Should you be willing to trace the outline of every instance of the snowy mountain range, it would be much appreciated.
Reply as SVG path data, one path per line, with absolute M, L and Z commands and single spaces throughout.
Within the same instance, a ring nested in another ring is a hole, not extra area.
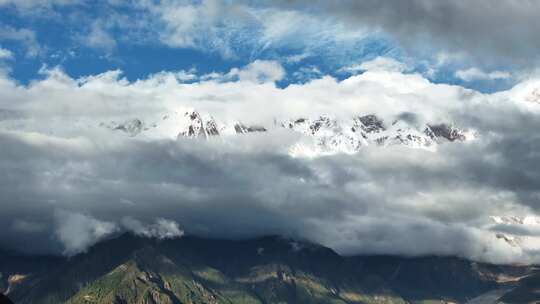
M 174 115 L 169 114 L 162 116 L 162 121 L 178 119 L 175 136 L 179 138 L 185 138 L 209 140 L 218 137 L 266 132 L 272 129 L 284 129 L 301 134 L 307 139 L 292 146 L 289 153 L 294 156 L 313 156 L 329 155 L 339 153 L 353 154 L 358 152 L 365 146 L 377 146 L 384 147 L 397 145 L 434 151 L 438 145 L 447 142 L 462 142 L 474 139 L 476 135 L 474 131 L 463 129 L 447 123 L 432 123 L 420 124 L 411 120 L 398 118 L 390 122 L 386 122 L 373 114 L 353 116 L 350 120 L 339 120 L 326 115 L 310 118 L 305 117 L 279 121 L 275 120 L 272 126 L 254 125 L 247 125 L 239 121 L 219 122 L 210 115 L 191 110 L 173 119 Z M 148 124 L 139 119 L 133 119 L 120 123 L 101 124 L 112 130 L 121 131 L 132 137 L 160 128 L 160 122 Z

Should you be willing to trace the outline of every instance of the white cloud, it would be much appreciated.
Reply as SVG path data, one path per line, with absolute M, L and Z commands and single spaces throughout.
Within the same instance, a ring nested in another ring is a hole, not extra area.
M 378 57 L 376 58 L 359 64 L 346 67 L 340 69 L 341 72 L 345 72 L 353 74 L 357 74 L 361 72 L 370 71 L 398 72 L 404 72 L 412 69 L 404 63 L 388 57 Z
M 162 239 L 166 239 L 177 238 L 183 236 L 184 232 L 180 229 L 178 224 L 174 221 L 169 220 L 161 218 L 156 219 L 153 224 L 146 225 L 139 221 L 133 218 L 127 217 L 122 219 L 122 223 L 125 228 L 137 235 L 152 238 Z
M 82 252 L 92 245 L 117 231 L 117 226 L 113 223 L 98 220 L 88 215 L 60 210 L 55 212 L 57 224 L 55 234 L 62 243 L 64 247 L 64 253 L 68 255 L 73 255 Z
M 103 22 L 99 21 L 95 21 L 90 28 L 90 32 L 82 37 L 81 38 L 84 44 L 90 47 L 94 48 L 101 49 L 109 53 L 110 53 L 116 48 L 117 44 L 115 39 L 111 35 Z
M 230 71 L 227 75 L 227 77 L 237 77 L 241 81 L 245 81 L 258 83 L 275 82 L 283 79 L 285 75 L 285 70 L 279 63 L 274 61 L 270 61 L 256 60 L 244 68 L 240 69 L 235 68 Z
M 512 77 L 511 73 L 504 71 L 500 71 L 486 72 L 478 68 L 471 68 L 464 70 L 459 70 L 455 72 L 455 76 L 458 78 L 468 82 L 472 81 L 483 80 L 483 81 L 488 80 L 501 80 L 508 79 Z
M 12 59 L 13 58 L 13 54 L 10 50 L 6 49 L 0 47 L 0 60 Z

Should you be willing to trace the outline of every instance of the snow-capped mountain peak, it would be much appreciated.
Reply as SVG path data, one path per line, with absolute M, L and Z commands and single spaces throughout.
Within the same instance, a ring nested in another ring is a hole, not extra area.
M 282 128 L 301 134 L 303 139 L 291 147 L 289 151 L 292 156 L 311 157 L 340 153 L 353 154 L 368 146 L 403 146 L 434 151 L 438 145 L 447 142 L 461 142 L 474 138 L 473 132 L 461 129 L 445 123 L 419 124 L 406 119 L 395 119 L 392 123 L 388 124 L 374 114 L 362 115 L 356 115 L 349 119 L 337 119 L 327 115 L 321 115 L 313 118 L 303 117 L 276 122 L 273 126 L 269 127 L 261 125 L 247 125 L 239 121 L 233 121 L 222 123 L 210 115 L 201 113 L 195 110 L 188 110 L 183 115 L 173 114 L 165 114 L 160 122 L 151 124 L 151 129 L 144 121 L 137 119 L 132 119 L 120 124 L 113 123 L 106 125 L 109 129 L 122 131 L 131 136 L 136 136 L 150 129 L 157 134 L 162 134 L 167 132 L 159 132 L 160 124 L 168 124 L 167 128 L 168 132 L 175 132 L 177 138 L 186 138 L 207 140 L 216 137 L 234 136 L 243 134 L 265 132 L 273 128 Z
M 216 122 L 212 116 L 204 117 L 197 111 L 189 111 L 184 114 L 188 122 L 186 129 L 178 133 L 178 137 L 198 138 L 207 139 L 211 136 L 219 136 L 219 129 Z

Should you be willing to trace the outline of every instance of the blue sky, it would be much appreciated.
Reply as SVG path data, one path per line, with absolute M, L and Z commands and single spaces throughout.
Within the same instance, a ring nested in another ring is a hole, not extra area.
M 99 2 L 70 0 L 35 0 L 9 1 L 0 1 L 0 47 L 13 55 L 2 64 L 10 76 L 23 85 L 40 78 L 42 68 L 60 67 L 69 75 L 75 78 L 120 69 L 129 80 L 141 79 L 162 71 L 196 70 L 200 74 L 228 71 L 232 68 L 244 66 L 256 60 L 277 60 L 285 69 L 288 76 L 278 84 L 284 86 L 328 75 L 341 79 L 363 70 L 349 68 L 381 56 L 393 58 L 407 64 L 407 73 L 421 73 L 433 82 L 456 84 L 486 92 L 510 88 L 515 82 L 511 65 L 479 65 L 458 51 L 453 53 L 426 40 L 419 46 L 411 48 L 394 35 L 383 30 L 362 25 L 352 25 L 331 16 L 322 15 L 300 7 L 271 7 L 252 1 L 106 1 Z

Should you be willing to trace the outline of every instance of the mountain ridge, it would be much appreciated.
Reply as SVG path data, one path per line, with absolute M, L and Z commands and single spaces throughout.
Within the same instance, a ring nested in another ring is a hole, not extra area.
M 73 304 L 92 303 L 307 303 L 435 303 L 430 301 L 464 303 L 487 292 L 509 286 L 500 279 L 506 277 L 516 278 L 536 272 L 529 267 L 488 265 L 451 257 L 341 256 L 329 248 L 313 243 L 276 236 L 269 236 L 245 240 L 231 240 L 213 239 L 191 236 L 165 240 L 150 239 L 127 234 L 98 243 L 84 253 L 52 263 L 44 263 L 39 270 L 24 268 L 28 261 L 11 262 L 6 259 L 0 269 L 4 276 L 25 275 L 24 279 L 12 288 L 8 295 L 18 303 L 69 303 Z
M 177 126 L 168 131 L 171 138 L 186 138 L 204 140 L 226 136 L 261 133 L 276 129 L 285 129 L 299 134 L 312 141 L 295 143 L 290 149 L 290 154 L 294 156 L 317 156 L 341 153 L 352 154 L 360 152 L 362 148 L 372 145 L 381 147 L 396 146 L 403 146 L 434 151 L 439 144 L 448 143 L 463 142 L 474 140 L 477 136 L 475 131 L 457 127 L 450 123 L 439 122 L 431 123 L 419 123 L 413 114 L 398 116 L 388 123 L 374 114 L 360 115 L 351 115 L 350 119 L 340 120 L 326 115 L 322 115 L 310 118 L 304 117 L 280 121 L 276 119 L 271 127 L 260 124 L 249 125 L 235 120 L 224 122 L 220 122 L 211 115 L 201 113 L 195 110 L 190 110 L 181 115 L 179 113 L 163 115 L 162 121 L 177 120 Z M 161 128 L 159 122 L 148 124 L 137 118 L 133 118 L 121 123 L 100 124 L 114 131 L 121 131 L 132 137 Z

